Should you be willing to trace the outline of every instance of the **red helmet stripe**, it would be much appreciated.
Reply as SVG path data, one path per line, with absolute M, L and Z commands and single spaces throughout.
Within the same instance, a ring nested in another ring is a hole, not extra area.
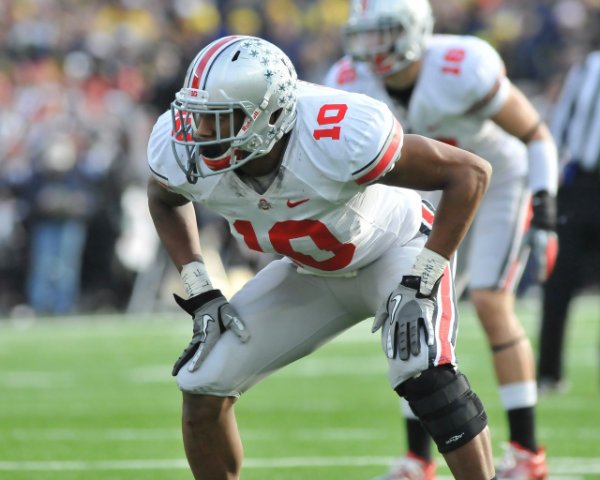
M 234 40 L 236 40 L 241 36 L 227 36 L 213 43 L 207 51 L 196 59 L 197 65 L 193 70 L 192 78 L 190 79 L 189 88 L 200 89 L 200 82 L 207 65 L 214 56 L 225 46 L 226 46 Z

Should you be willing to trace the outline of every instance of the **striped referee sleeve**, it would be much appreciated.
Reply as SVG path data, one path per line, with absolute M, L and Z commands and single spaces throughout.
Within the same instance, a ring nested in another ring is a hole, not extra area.
M 590 171 L 597 169 L 600 161 L 600 116 L 600 51 L 590 53 L 583 62 L 572 67 L 568 74 L 559 98 L 554 109 L 550 123 L 550 128 L 555 139 L 559 152 L 566 155 L 568 159 L 577 162 L 583 170 Z

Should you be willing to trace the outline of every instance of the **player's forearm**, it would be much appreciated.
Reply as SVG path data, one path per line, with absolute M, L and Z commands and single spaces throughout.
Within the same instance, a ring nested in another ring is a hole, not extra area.
M 191 203 L 181 206 L 172 206 L 167 204 L 156 198 L 149 197 L 148 203 L 150 212 L 157 232 L 162 243 L 176 267 L 181 270 L 181 266 L 201 258 L 199 237 L 194 209 Z
M 491 175 L 491 167 L 489 163 L 470 153 L 464 152 L 465 160 L 460 167 L 454 168 L 445 186 L 436 212 L 434 226 L 426 245 L 430 249 L 449 259 L 455 252 L 464 238 L 474 218 L 480 203 L 487 189 Z
M 559 165 L 557 147 L 546 125 L 541 125 L 537 134 L 528 141 L 526 145 L 527 146 L 529 169 L 528 173 L 529 187 L 534 194 L 538 192 L 546 192 L 553 197 L 556 196 L 559 182 Z
M 555 143 L 549 128 L 541 118 L 535 107 L 519 89 L 513 85 L 505 104 L 497 114 L 490 118 L 510 134 L 518 138 L 527 146 L 529 165 L 529 186 L 533 193 L 541 191 L 547 192 L 552 196 L 556 195 L 558 184 L 558 156 Z

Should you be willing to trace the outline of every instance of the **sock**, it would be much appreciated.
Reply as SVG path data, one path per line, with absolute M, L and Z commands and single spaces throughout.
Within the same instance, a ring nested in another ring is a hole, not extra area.
M 418 419 L 406 419 L 406 431 L 408 439 L 408 447 L 411 452 L 427 461 L 431 461 L 432 457 L 431 448 L 431 438 L 429 434 Z
M 507 411 L 509 424 L 510 436 L 510 440 L 533 452 L 537 453 L 538 448 L 535 436 L 534 415 L 534 407 L 527 407 L 523 408 L 513 409 Z

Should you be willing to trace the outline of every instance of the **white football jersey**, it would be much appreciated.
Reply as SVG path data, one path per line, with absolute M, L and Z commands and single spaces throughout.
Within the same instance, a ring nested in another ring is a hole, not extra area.
M 488 118 L 500 109 L 506 99 L 508 79 L 504 76 L 505 70 L 499 54 L 486 42 L 474 36 L 434 35 L 431 40 L 422 59 L 422 68 L 412 93 L 407 109 L 398 104 L 387 92 L 381 79 L 370 69 L 368 64 L 354 62 L 348 57 L 341 58 L 329 71 L 324 83 L 332 87 L 365 94 L 385 102 L 402 122 L 407 132 L 415 133 L 446 142 L 477 154 L 490 162 L 496 178 L 507 176 L 524 176 L 527 171 L 527 148 L 515 137 L 507 133 Z M 494 110 L 475 108 L 490 91 L 499 79 L 503 84 L 492 103 L 497 106 Z
M 421 200 L 418 194 L 410 190 L 373 184 L 390 170 L 400 155 L 403 139 L 402 127 L 386 105 L 364 95 L 349 93 L 299 81 L 298 92 L 297 119 L 277 175 L 265 192 L 261 194 L 242 180 L 234 171 L 199 179 L 191 185 L 175 160 L 171 142 L 171 112 L 164 113 L 156 122 L 148 144 L 148 161 L 155 178 L 172 190 L 219 213 L 228 220 L 232 234 L 253 250 L 284 255 L 308 272 L 322 275 L 347 273 L 373 262 L 396 241 L 407 242 L 417 234 L 421 223 Z

